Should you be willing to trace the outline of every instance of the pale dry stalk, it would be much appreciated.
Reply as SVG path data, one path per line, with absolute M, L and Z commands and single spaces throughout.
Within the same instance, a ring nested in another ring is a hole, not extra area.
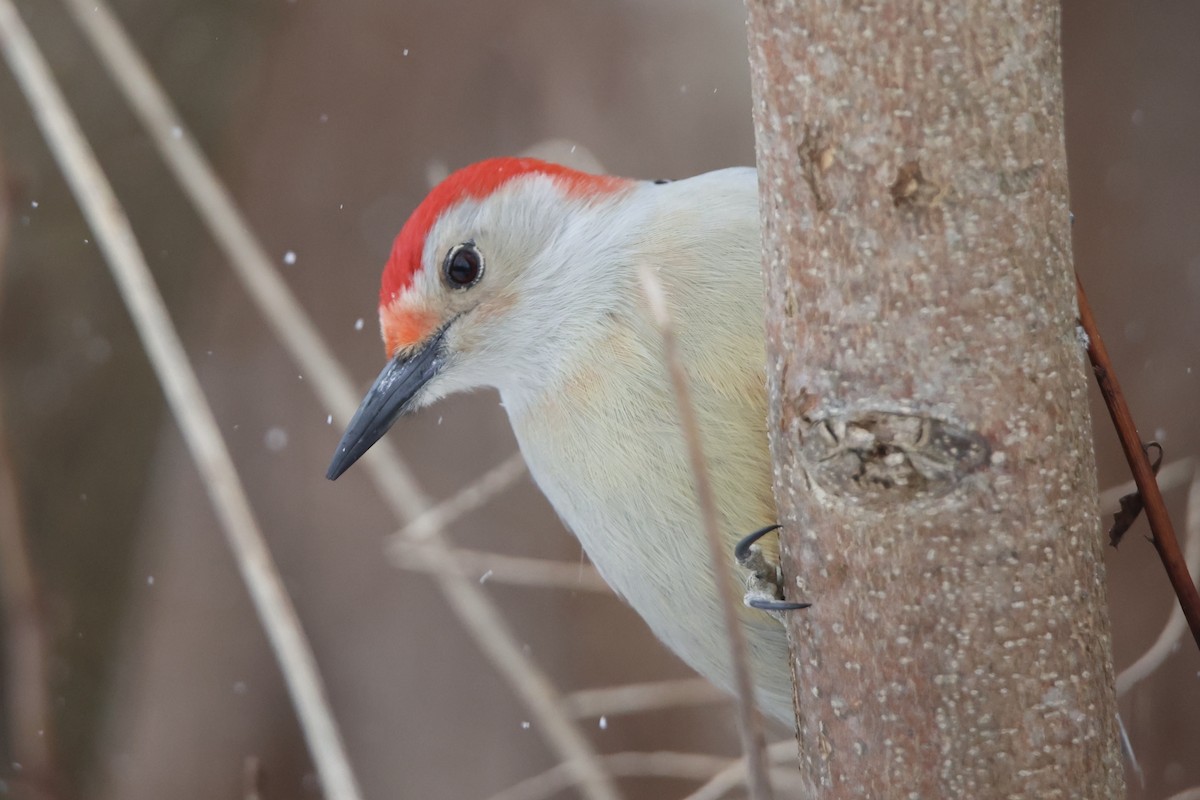
M 132 317 L 139 336 L 207 490 L 261 622 L 277 658 L 326 795 L 337 800 L 358 800 L 362 796 L 336 725 L 313 654 L 265 542 L 220 431 L 123 210 L 79 126 L 63 98 L 42 55 L 10 0 L 0 0 L 0 48 L 33 110 L 40 129 L 94 233 Z
M 653 321 L 662 338 L 664 359 L 670 379 L 683 436 L 687 449 L 714 580 L 720 598 L 733 672 L 738 729 L 748 769 L 748 786 L 752 800 L 771 800 L 773 794 L 767 768 L 766 746 L 762 723 L 756 706 L 746 638 L 735 605 L 735 586 L 728 565 L 727 545 L 720 536 L 717 508 L 695 411 L 691 398 L 687 374 L 679 350 L 663 286 L 647 265 L 642 265 L 640 276 Z
M 342 425 L 347 424 L 358 403 L 358 392 L 238 209 L 149 68 L 104 0 L 64 0 L 120 89 L 151 136 L 152 141 L 220 246 L 234 271 L 267 322 L 320 399 Z M 621 796 L 614 782 L 598 763 L 594 748 L 563 707 L 561 695 L 542 669 L 525 654 L 502 614 L 475 581 L 463 575 L 461 570 L 451 568 L 432 574 L 451 608 L 485 655 L 525 705 L 549 747 L 560 757 L 588 800 L 616 800 Z M 396 449 L 385 439 L 377 443 L 362 461 L 382 498 L 404 526 L 419 518 L 433 505 Z M 443 530 L 428 526 L 425 544 L 434 556 L 449 563 L 452 557 Z

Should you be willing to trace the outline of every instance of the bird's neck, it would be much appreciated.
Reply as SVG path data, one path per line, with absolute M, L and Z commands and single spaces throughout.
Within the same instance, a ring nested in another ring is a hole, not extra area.
M 587 375 L 597 371 L 611 380 L 641 381 L 649 374 L 664 376 L 660 334 L 650 321 L 640 274 L 643 266 L 652 270 L 664 286 L 686 361 L 708 365 L 753 354 L 761 368 L 763 330 L 757 192 L 753 171 L 733 168 L 662 186 L 643 182 L 608 205 L 593 206 L 572 213 L 526 273 L 530 280 L 520 293 L 522 332 L 515 368 L 507 370 L 497 385 L 510 412 L 520 413 L 587 382 Z
M 520 320 L 520 330 L 511 331 L 514 341 L 507 355 L 511 362 L 496 384 L 510 413 L 532 406 L 567 389 L 615 332 L 628 336 L 630 327 L 637 327 L 643 304 L 637 267 L 640 262 L 648 207 L 634 192 L 612 206 L 582 209 L 570 215 L 553 239 L 524 273 L 527 277 L 516 296 L 511 318 Z

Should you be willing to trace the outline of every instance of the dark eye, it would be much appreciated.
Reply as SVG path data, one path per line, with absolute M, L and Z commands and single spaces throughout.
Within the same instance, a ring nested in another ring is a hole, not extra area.
M 448 252 L 443 265 L 443 273 L 446 283 L 453 288 L 465 289 L 477 283 L 483 272 L 483 260 L 481 254 L 473 242 L 467 242 L 455 246 Z

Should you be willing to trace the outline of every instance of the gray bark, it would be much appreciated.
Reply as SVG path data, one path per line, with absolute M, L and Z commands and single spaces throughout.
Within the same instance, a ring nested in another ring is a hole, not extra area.
M 749 0 L 749 32 L 765 246 L 772 445 L 789 597 L 815 603 L 791 618 L 802 770 L 818 797 L 1118 798 L 1125 793 L 1114 720 L 1116 711 L 1083 352 L 1077 335 L 1070 241 L 1057 4 L 1022 0 L 929 3 Z

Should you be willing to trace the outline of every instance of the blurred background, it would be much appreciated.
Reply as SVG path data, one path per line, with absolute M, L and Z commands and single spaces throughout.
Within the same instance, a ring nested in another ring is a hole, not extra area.
M 0 70 L 0 408 L 3 437 L 0 532 L 28 546 L 38 603 L 13 609 L 12 550 L 2 551 L 9 590 L 3 685 L 11 685 L 31 619 L 45 639 L 48 725 L 23 743 L 19 724 L 0 724 L 0 796 L 105 799 L 317 798 L 321 792 L 280 676 L 205 493 L 97 247 L 8 70 Z M 363 389 L 383 364 L 375 317 L 379 270 L 400 225 L 438 175 L 482 157 L 521 152 L 552 139 L 557 155 L 633 177 L 678 178 L 754 159 L 742 4 L 695 0 L 406 0 L 114 0 L 113 6 L 317 327 Z M 49 0 L 18 2 L 123 201 L 203 383 L 314 648 L 351 757 L 368 798 L 487 798 L 558 763 L 537 725 L 461 626 L 428 575 L 401 568 L 389 541 L 400 525 L 361 468 L 330 484 L 322 475 L 340 432 L 245 293 L 62 3 Z M 1200 454 L 1200 190 L 1200 3 L 1069 0 L 1063 4 L 1067 123 L 1076 259 L 1144 437 L 1162 441 L 1168 462 Z M 447 528 L 457 546 L 578 565 L 580 586 L 560 590 L 485 583 L 527 653 L 564 692 L 691 676 L 611 594 L 588 589 L 584 556 L 526 476 Z M 1186 635 L 1180 647 L 1120 701 L 1141 776 L 1129 771 L 1131 798 L 1163 798 L 1200 782 L 1200 660 Z M 389 434 L 433 500 L 447 499 L 516 450 L 494 393 L 453 398 L 404 421 Z M 640 713 L 579 711 L 582 731 L 600 752 L 671 751 L 733 757 L 739 750 L 727 702 L 711 701 Z M 1155 639 L 1175 601 L 1140 520 L 1119 550 L 1107 550 L 1117 669 L 1130 665 Z M 1128 475 L 1102 405 L 1092 401 L 1102 488 L 1124 482 Z M 697 776 L 622 778 L 629 798 L 685 797 L 704 782 Z M 1187 491 L 1166 492 L 1173 516 L 1182 529 Z M 46 744 L 52 776 L 23 754 Z M 17 720 L 11 694 L 0 713 Z

